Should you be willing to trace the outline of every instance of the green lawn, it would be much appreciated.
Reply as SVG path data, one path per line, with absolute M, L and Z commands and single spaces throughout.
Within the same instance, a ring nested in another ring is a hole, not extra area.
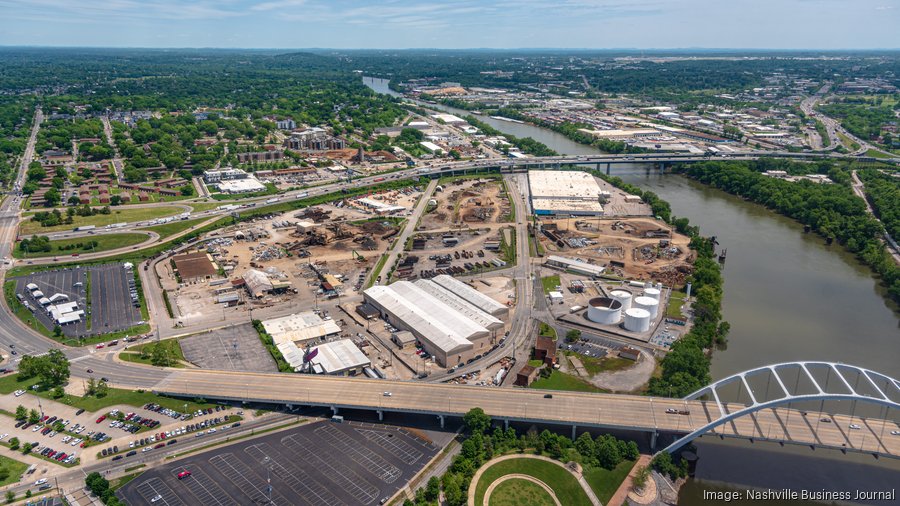
M 23 235 L 38 234 L 56 231 L 72 230 L 76 227 L 93 225 L 98 227 L 124 222 L 136 222 L 171 216 L 183 212 L 182 208 L 164 205 L 155 207 L 137 208 L 118 207 L 111 208 L 111 214 L 97 214 L 93 216 L 85 217 L 75 216 L 73 224 L 63 224 L 43 228 L 39 222 L 32 220 L 22 221 L 19 233 Z
M 0 487 L 19 481 L 19 480 L 28 467 L 28 465 L 17 460 L 4 456 L 0 456 L 0 476 L 6 476 L 6 478 L 0 480 Z
M 625 479 L 635 463 L 635 461 L 625 460 L 612 470 L 608 470 L 601 468 L 592 468 L 585 470 L 584 477 L 602 504 L 607 504 L 613 495 Z
M 539 359 L 532 359 L 528 361 L 528 365 L 537 368 L 543 365 L 543 361 Z
M 556 340 L 558 336 L 556 330 L 551 326 L 543 322 L 540 322 L 539 329 L 539 336 L 548 337 L 552 338 L 552 339 Z
M 127 351 L 120 352 L 119 356 L 123 361 L 152 365 L 150 357 L 142 358 L 140 354 L 144 347 L 149 347 L 152 352 L 152 347 L 156 342 L 129 347 Z M 171 367 L 182 368 L 185 367 L 180 362 L 185 360 L 183 351 L 178 340 L 174 338 L 174 347 L 172 350 L 174 360 L 179 362 Z M 160 341 L 163 343 L 171 345 L 172 339 Z
M 535 477 L 551 487 L 562 504 L 567 506 L 590 505 L 590 501 L 578 482 L 572 474 L 564 468 L 556 464 L 536 459 L 521 458 L 503 461 L 492 464 L 488 461 L 488 466 L 479 479 L 475 493 L 475 504 L 483 504 L 484 494 L 490 484 L 502 476 L 509 474 L 525 474 Z
M 869 157 L 880 158 L 890 158 L 890 156 L 877 150 L 873 149 L 869 149 L 865 154 L 865 156 Z
M 683 318 L 681 311 L 681 307 L 684 303 L 685 296 L 684 292 L 672 290 L 666 310 L 666 316 L 672 318 Z
M 606 392 L 604 390 L 584 381 L 576 376 L 561 372 L 553 369 L 549 378 L 540 378 L 531 384 L 530 388 L 550 390 L 590 392 Z
M 13 251 L 13 256 L 19 259 L 56 256 L 70 256 L 74 254 L 81 254 L 108 251 L 139 244 L 149 239 L 146 234 L 130 233 L 122 233 L 120 234 L 100 234 L 91 236 L 63 239 L 50 241 L 51 251 L 47 252 L 26 253 L 17 246 Z M 96 246 L 91 245 L 92 241 L 98 242 Z
M 854 151 L 860 148 L 860 145 L 851 139 L 846 135 L 839 131 L 838 130 L 837 135 L 842 143 L 848 150 Z
M 200 212 L 210 210 L 226 204 L 222 204 L 221 202 L 190 202 L 186 204 L 192 207 L 194 212 Z
M 560 279 L 559 275 L 551 275 L 553 276 L 543 277 L 541 280 L 545 296 L 550 292 L 556 290 L 556 287 L 560 285 Z
M 592 376 L 601 372 L 609 372 L 616 371 L 630 367 L 635 364 L 635 362 L 624 358 L 609 356 L 601 358 L 597 357 L 590 357 L 578 354 L 578 358 L 582 361 L 586 371 Z
M 30 379 L 20 381 L 17 374 L 6 374 L 0 378 L 0 394 L 9 394 L 18 389 L 29 390 L 31 386 L 38 382 L 37 378 L 28 378 Z
M 187 220 L 180 220 L 165 224 L 142 228 L 141 230 L 151 231 L 159 234 L 161 240 L 171 236 L 188 229 L 201 223 L 206 220 L 210 219 L 210 217 Z
M 114 388 L 109 388 L 107 395 L 101 398 L 92 397 L 79 397 L 68 395 L 55 400 L 62 403 L 91 412 L 95 412 L 114 405 L 124 404 L 139 407 L 152 402 L 171 409 L 184 412 L 187 403 L 187 410 L 192 412 L 202 408 L 214 407 L 214 404 L 206 402 L 198 403 L 192 400 L 164 397 L 145 391 L 136 391 Z M 37 392 L 41 397 L 50 398 L 49 392 Z
M 552 506 L 555 504 L 550 495 L 540 486 L 532 482 L 522 479 L 517 478 L 505 481 L 498 485 L 491 494 L 489 502 L 489 506 L 519 506 L 523 505 L 534 506 Z

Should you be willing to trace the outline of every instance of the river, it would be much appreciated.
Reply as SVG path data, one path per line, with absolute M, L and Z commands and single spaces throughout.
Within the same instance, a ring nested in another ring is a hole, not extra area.
M 632 184 L 651 190 L 670 203 L 674 214 L 686 217 L 706 235 L 715 235 L 723 248 L 728 250 L 724 271 L 725 283 L 722 315 L 731 325 L 727 348 L 715 351 L 710 372 L 715 379 L 763 365 L 794 360 L 822 360 L 854 364 L 896 377 L 900 376 L 900 334 L 897 309 L 882 297 L 883 290 L 869 270 L 837 245 L 827 246 L 819 236 L 804 233 L 799 224 L 756 205 L 680 176 L 662 175 L 641 165 L 613 169 L 613 174 Z M 520 137 L 530 136 L 561 154 L 594 154 L 598 150 L 574 142 L 555 132 L 528 124 L 515 123 L 479 116 L 480 120 L 504 132 Z M 702 451 L 711 443 L 701 442 L 699 473 L 727 451 Z M 387 89 L 386 81 L 367 79 L 365 83 L 380 93 Z M 427 104 L 458 115 L 470 114 L 464 110 Z M 779 455 L 781 451 L 769 449 L 770 454 Z M 697 489 L 688 485 L 682 493 Z M 684 504 L 700 504 L 686 498 Z M 706 478 L 716 479 L 712 471 Z M 733 480 L 723 475 L 721 481 Z

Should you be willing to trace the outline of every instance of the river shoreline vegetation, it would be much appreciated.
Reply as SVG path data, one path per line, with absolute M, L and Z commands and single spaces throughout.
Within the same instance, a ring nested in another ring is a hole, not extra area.
M 807 163 L 775 159 L 762 159 L 750 162 L 727 162 L 711 161 L 692 164 L 680 170 L 688 177 L 759 204 L 798 221 L 830 242 L 835 241 L 875 272 L 887 290 L 887 297 L 900 304 L 900 270 L 881 241 L 884 228 L 876 219 L 867 213 L 865 203 L 850 189 L 850 166 L 827 161 Z M 898 200 L 884 201 L 891 195 L 897 196 L 896 185 L 892 191 L 882 183 L 874 186 L 872 191 L 878 195 L 879 211 L 887 215 L 890 226 L 897 228 Z M 793 182 L 765 176 L 761 173 L 768 170 L 784 170 L 791 174 L 826 173 L 836 184 L 818 184 L 806 181 Z
M 536 156 L 555 156 L 559 154 L 544 144 L 529 137 L 520 138 L 500 131 L 470 115 L 468 115 L 463 118 L 471 125 L 482 131 L 485 135 L 494 136 L 502 136 L 514 146 L 526 153 Z
M 707 385 L 711 380 L 710 370 L 712 349 L 725 344 L 730 326 L 727 321 L 722 321 L 721 307 L 724 281 L 720 266 L 715 257 L 715 245 L 712 239 L 700 235 L 699 227 L 691 225 L 688 218 L 673 216 L 669 204 L 651 191 L 645 191 L 616 177 L 594 170 L 594 175 L 627 192 L 639 196 L 649 205 L 656 216 L 674 227 L 677 231 L 690 237 L 690 247 L 697 255 L 690 280 L 695 300 L 692 305 L 694 316 L 692 328 L 687 334 L 673 344 L 669 352 L 660 362 L 661 374 L 651 378 L 646 391 L 648 395 L 668 397 L 683 397 Z

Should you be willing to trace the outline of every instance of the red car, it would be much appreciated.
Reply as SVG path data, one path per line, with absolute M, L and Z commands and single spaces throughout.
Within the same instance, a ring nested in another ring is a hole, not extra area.
M 106 415 L 101 415 L 100 417 L 96 419 L 96 423 L 98 423 L 98 424 L 102 422 L 106 419 Z
M 178 474 L 177 476 L 179 480 L 192 476 L 190 471 L 183 471 L 179 473 Z
M 105 344 L 103 343 L 99 343 L 101 344 L 97 344 L 95 348 L 97 349 L 101 349 L 105 347 Z

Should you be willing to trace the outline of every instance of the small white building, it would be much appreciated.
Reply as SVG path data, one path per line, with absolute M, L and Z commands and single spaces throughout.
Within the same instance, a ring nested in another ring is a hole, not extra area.
M 311 349 L 309 362 L 312 372 L 320 374 L 326 374 L 344 376 L 350 376 L 362 373 L 363 369 L 372 365 L 369 359 L 350 339 L 342 339 L 317 346 Z

